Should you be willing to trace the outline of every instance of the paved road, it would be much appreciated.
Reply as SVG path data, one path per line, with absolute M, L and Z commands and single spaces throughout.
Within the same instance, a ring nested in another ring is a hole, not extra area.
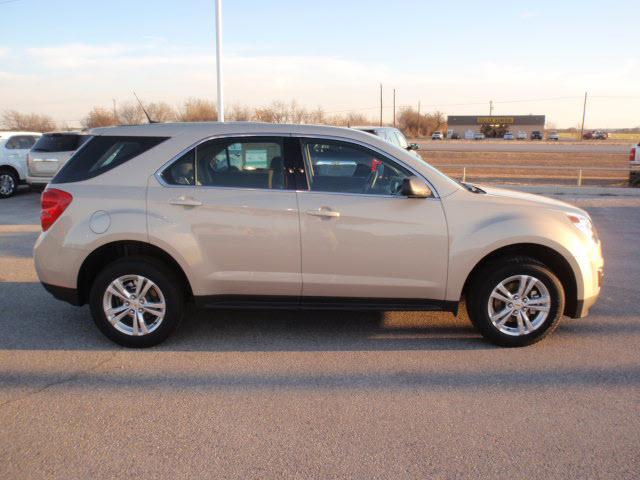
M 37 284 L 30 255 L 37 233 L 37 195 L 22 194 L 0 205 L 0 478 L 326 478 L 600 478 L 631 479 L 640 477 L 640 324 L 638 242 L 640 235 L 640 199 L 604 198 L 576 200 L 592 213 L 604 239 L 607 277 L 603 295 L 587 320 L 566 320 L 552 338 L 533 347 L 511 350 L 496 348 L 483 342 L 463 317 L 423 313 L 357 314 L 242 312 L 199 312 L 189 316 L 176 336 L 159 348 L 143 351 L 126 350 L 109 343 L 93 327 L 86 307 L 78 309 L 55 301 Z
M 584 141 L 583 143 L 562 141 L 558 142 L 516 141 L 493 140 L 475 141 L 455 140 L 449 141 L 411 140 L 420 144 L 421 150 L 430 151 L 458 151 L 465 152 L 469 151 L 488 152 L 524 152 L 547 153 L 590 153 L 613 154 L 629 154 L 633 142 Z

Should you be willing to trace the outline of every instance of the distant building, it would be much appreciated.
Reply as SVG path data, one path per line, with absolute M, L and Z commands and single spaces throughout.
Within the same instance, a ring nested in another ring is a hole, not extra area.
M 544 131 L 545 125 L 545 115 L 495 115 L 487 116 L 448 116 L 448 128 L 449 136 L 454 132 L 461 138 L 472 138 L 474 133 L 479 132 L 484 133 L 486 137 L 502 137 L 507 131 L 515 134 L 516 136 L 518 132 L 526 132 L 528 139 L 533 131 Z

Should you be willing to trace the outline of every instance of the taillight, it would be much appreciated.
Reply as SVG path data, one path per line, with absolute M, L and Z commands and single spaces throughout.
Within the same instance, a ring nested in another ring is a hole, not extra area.
M 632 147 L 631 150 L 629 158 L 629 161 L 635 161 L 636 155 L 636 147 Z
M 41 202 L 41 222 L 42 230 L 44 231 L 48 230 L 55 221 L 61 216 L 73 199 L 72 195 L 64 191 L 56 189 L 47 189 L 42 193 Z

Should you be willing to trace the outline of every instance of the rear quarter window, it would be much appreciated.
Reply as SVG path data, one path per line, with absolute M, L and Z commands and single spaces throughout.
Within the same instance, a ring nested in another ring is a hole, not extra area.
M 85 145 L 74 154 L 53 179 L 51 183 L 68 183 L 81 181 L 96 177 L 138 156 L 165 141 L 168 137 L 111 136 L 93 136 Z

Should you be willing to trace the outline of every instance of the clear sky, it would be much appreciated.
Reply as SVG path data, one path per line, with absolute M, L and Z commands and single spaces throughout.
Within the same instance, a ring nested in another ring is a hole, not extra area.
M 495 100 L 495 114 L 547 114 L 549 122 L 560 127 L 575 126 L 580 121 L 584 91 L 589 90 L 588 128 L 640 126 L 640 0 L 471 1 L 285 0 L 223 0 L 226 104 L 266 105 L 274 100 L 295 101 L 310 108 L 321 106 L 328 112 L 357 111 L 376 116 L 379 82 L 385 86 L 385 103 L 391 105 L 391 89 L 396 87 L 398 105 L 422 103 L 423 110 L 440 110 L 450 114 L 487 114 L 489 99 Z M 163 100 L 176 105 L 188 97 L 216 98 L 213 0 L 83 0 L 0 0 L 0 108 L 48 113 L 57 120 L 75 124 L 93 104 L 110 107 L 113 97 L 119 102 L 132 101 L 132 89 L 146 101 Z

